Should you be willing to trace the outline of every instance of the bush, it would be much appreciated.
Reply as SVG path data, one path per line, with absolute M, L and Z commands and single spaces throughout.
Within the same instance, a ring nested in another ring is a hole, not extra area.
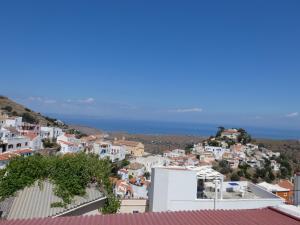
M 145 172 L 144 175 L 144 177 L 148 180 L 150 177 L 150 173 L 149 172 Z
M 44 148 L 53 148 L 57 146 L 57 144 L 53 142 L 52 143 L 49 139 L 45 139 L 43 140 L 42 140 Z
M 240 181 L 240 176 L 236 173 L 232 173 L 231 178 L 230 176 L 231 180 L 232 181 Z
M 228 162 L 225 160 L 221 160 L 218 165 L 217 168 L 218 168 L 217 171 L 218 171 L 224 175 L 225 175 L 231 172 L 231 169 Z
M 66 207 L 66 204 L 62 202 L 55 202 L 51 203 L 50 207 L 53 208 L 57 208 L 55 207 L 61 208 Z
M 245 176 L 244 172 L 241 170 L 240 169 L 237 173 L 238 176 L 241 177 Z
M 13 116 L 18 116 L 18 113 L 15 111 L 14 111 L 10 114 Z
M 101 209 L 101 213 L 104 214 L 112 214 L 117 213 L 119 209 L 121 204 L 119 199 L 112 194 L 107 198 L 107 199 L 104 207 L 102 208 Z
M 2 107 L 2 109 L 7 111 L 10 112 L 14 109 L 10 106 L 4 106 L 6 107 Z
M 26 112 L 22 114 L 23 121 L 28 123 L 32 123 L 33 124 L 38 122 L 35 117 L 30 114 L 31 113 Z
M 60 207 L 70 203 L 74 196 L 79 195 L 81 196 L 85 194 L 85 190 L 88 184 L 92 182 L 97 182 L 101 189 L 108 198 L 106 207 L 108 212 L 113 212 L 118 210 L 118 200 L 113 197 L 112 190 L 112 186 L 109 179 L 111 172 L 111 163 L 107 160 L 100 160 L 97 155 L 80 153 L 80 154 L 57 156 L 44 156 L 37 154 L 26 157 L 19 157 L 13 158 L 4 170 L 0 170 L 0 196 L 2 200 L 15 194 L 19 190 L 32 185 L 37 181 L 48 179 L 55 184 L 54 193 L 61 198 L 63 202 L 57 202 L 51 203 L 51 207 Z
M 220 143 L 218 141 L 214 140 L 208 140 L 208 145 L 211 146 L 220 147 Z

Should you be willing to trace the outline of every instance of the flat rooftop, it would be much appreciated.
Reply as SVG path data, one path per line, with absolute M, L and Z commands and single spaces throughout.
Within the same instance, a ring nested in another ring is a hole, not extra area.
M 223 182 L 222 187 L 219 185 L 217 189 L 218 189 L 218 199 L 220 196 L 220 188 L 222 191 L 222 195 L 223 199 L 257 199 L 276 198 L 280 198 L 275 195 L 250 182 L 243 181 L 241 182 Z M 201 195 L 203 199 L 214 199 L 215 197 L 215 184 L 212 182 L 204 182 L 204 186 L 203 193 Z

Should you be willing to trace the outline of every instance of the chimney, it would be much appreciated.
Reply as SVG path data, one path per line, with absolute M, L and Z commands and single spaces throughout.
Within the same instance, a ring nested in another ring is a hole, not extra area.
M 299 206 L 300 204 L 300 172 L 296 172 L 298 173 L 295 173 L 294 180 L 294 204 L 295 206 Z

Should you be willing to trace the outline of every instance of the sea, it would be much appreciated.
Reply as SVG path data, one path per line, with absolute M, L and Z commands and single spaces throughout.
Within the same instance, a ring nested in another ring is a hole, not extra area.
M 135 120 L 113 119 L 104 119 L 84 117 L 62 116 L 57 117 L 65 122 L 65 123 L 70 124 L 86 126 L 96 128 L 103 131 L 110 132 L 125 132 L 131 134 L 138 134 L 161 135 L 180 135 L 203 136 L 210 136 L 215 134 L 219 126 L 221 125 L 225 127 L 242 127 L 240 126 L 217 124 L 205 124 L 201 123 L 179 122 L 151 121 Z M 255 138 L 267 139 L 290 140 L 300 140 L 300 130 L 294 129 L 288 129 L 266 128 L 261 127 L 241 126 L 245 129 Z

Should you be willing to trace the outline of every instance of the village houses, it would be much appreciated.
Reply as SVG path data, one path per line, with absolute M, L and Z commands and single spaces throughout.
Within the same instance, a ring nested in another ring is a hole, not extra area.
M 140 157 L 144 155 L 144 144 L 143 144 L 140 142 L 130 141 L 123 139 L 121 140 L 115 140 L 113 144 L 115 145 L 124 146 L 126 149 L 127 153 L 135 157 Z

